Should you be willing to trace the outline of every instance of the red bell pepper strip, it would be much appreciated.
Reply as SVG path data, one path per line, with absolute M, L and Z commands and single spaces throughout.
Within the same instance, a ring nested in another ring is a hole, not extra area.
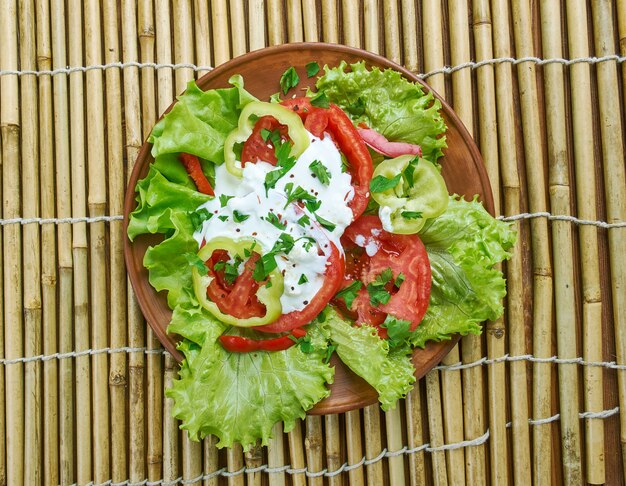
M 223 346 L 227 351 L 241 353 L 259 351 L 280 351 L 285 350 L 296 344 L 296 339 L 306 336 L 306 331 L 300 327 L 292 330 L 291 334 L 275 338 L 260 340 L 256 340 L 239 336 L 223 335 L 219 338 Z
M 209 195 L 214 196 L 215 194 L 213 189 L 203 172 L 198 157 L 187 153 L 180 153 L 180 160 L 183 165 L 194 182 L 199 192 Z

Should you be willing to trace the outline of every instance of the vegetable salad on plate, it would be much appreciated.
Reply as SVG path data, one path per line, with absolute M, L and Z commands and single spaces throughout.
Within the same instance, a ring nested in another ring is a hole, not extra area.
M 184 355 L 179 378 L 166 393 L 174 400 L 174 414 L 194 440 L 213 434 L 219 438 L 218 446 L 266 444 L 275 423 L 284 422 L 286 432 L 312 407 L 329 395 L 335 371 L 329 360 L 333 354 L 377 391 L 383 411 L 393 407 L 412 388 L 415 378 L 411 355 L 430 341 L 442 341 L 458 334 L 481 333 L 481 321 L 502 316 L 506 282 L 495 265 L 508 257 L 516 236 L 507 224 L 492 218 L 477 199 L 470 201 L 449 194 L 438 163 L 447 145 L 440 103 L 431 93 L 392 70 L 368 69 L 364 62 L 321 69 L 314 60 L 305 66 L 308 76 L 317 76 L 316 88 L 301 96 L 287 96 L 301 81 L 292 67 L 279 80 L 281 91 L 265 102 L 248 93 L 240 76 L 230 78 L 231 87 L 201 91 L 193 81 L 150 134 L 154 162 L 136 188 L 137 207 L 129 217 L 128 235 L 131 240 L 142 234 L 163 234 L 164 240 L 146 251 L 144 261 L 152 287 L 165 292 L 173 315 L 167 331 L 180 337 L 179 349 Z

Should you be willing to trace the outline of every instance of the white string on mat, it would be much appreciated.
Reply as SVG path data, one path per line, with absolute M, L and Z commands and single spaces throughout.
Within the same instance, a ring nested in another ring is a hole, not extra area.
M 581 63 L 595 64 L 603 62 L 613 61 L 620 63 L 626 62 L 626 57 L 617 55 L 609 55 L 600 57 L 585 57 L 569 59 L 561 58 L 550 58 L 544 59 L 536 57 L 523 57 L 519 58 L 507 57 L 494 58 L 481 61 L 471 61 L 453 66 L 446 66 L 424 73 L 415 74 L 420 78 L 425 79 L 436 74 L 450 74 L 463 69 L 477 69 L 484 66 L 505 63 L 509 63 L 513 65 L 530 62 L 538 65 L 555 64 L 561 64 L 565 66 Z M 31 75 L 36 76 L 52 76 L 60 74 L 70 74 L 76 72 L 85 72 L 93 70 L 122 69 L 133 67 L 137 68 L 170 69 L 190 69 L 194 71 L 209 71 L 215 68 L 211 66 L 199 66 L 192 63 L 160 63 L 148 62 L 129 61 L 125 62 L 115 62 L 85 66 L 70 66 L 48 70 L 0 70 L 0 76 L 16 75 L 21 76 Z
M 597 367 L 619 370 L 626 370 L 626 365 L 618 364 L 614 361 L 606 362 L 601 362 L 585 361 L 582 357 L 572 358 L 559 358 L 555 356 L 543 358 L 535 357 L 531 355 L 525 355 L 511 356 L 507 354 L 497 358 L 491 359 L 483 357 L 475 361 L 467 363 L 460 362 L 448 365 L 438 365 L 433 369 L 437 371 L 456 371 L 471 368 L 478 366 L 507 362 L 527 361 L 533 363 L 576 364 L 584 366 Z M 148 355 L 155 354 L 167 355 L 168 351 L 161 349 L 150 349 L 143 347 L 121 347 L 119 348 L 110 348 L 90 349 L 45 355 L 38 355 L 30 357 L 6 358 L 0 358 L 0 365 L 6 365 L 21 364 L 41 361 L 43 362 L 58 359 L 66 359 L 92 355 L 123 353 L 143 353 Z
M 626 227 L 626 222 L 618 222 L 610 223 L 605 221 L 580 219 L 576 217 L 568 215 L 554 215 L 548 212 L 536 212 L 534 213 L 523 213 L 507 216 L 498 216 L 497 219 L 507 222 L 537 218 L 545 218 L 551 221 L 565 221 L 580 225 L 591 225 L 606 229 Z M 61 218 L 20 218 L 0 219 L 0 226 L 15 224 L 25 225 L 30 224 L 70 224 L 121 221 L 123 219 L 123 215 L 111 215 L 109 216 L 79 217 Z
M 619 414 L 620 410 L 619 406 L 614 407 L 616 408 L 601 411 L 599 412 L 579 412 L 579 419 L 604 419 Z M 556 414 L 550 417 L 539 419 L 528 419 L 528 423 L 535 426 L 548 424 L 560 420 L 560 414 Z M 508 422 L 505 427 L 509 428 L 512 426 L 512 422 Z

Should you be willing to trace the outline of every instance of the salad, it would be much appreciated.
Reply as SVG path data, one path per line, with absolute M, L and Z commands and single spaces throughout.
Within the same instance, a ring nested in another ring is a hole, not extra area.
M 179 349 L 184 355 L 179 378 L 166 393 L 175 401 L 174 414 L 194 440 L 213 434 L 219 438 L 218 446 L 266 444 L 275 423 L 283 421 L 286 432 L 316 404 L 329 395 L 334 372 L 330 359 L 333 354 L 377 391 L 382 410 L 390 409 L 412 388 L 415 378 L 411 357 L 415 348 L 456 335 L 480 334 L 482 321 L 502 316 L 506 282 L 495 265 L 508 257 L 516 237 L 510 226 L 491 217 L 480 202 L 449 194 L 438 163 L 447 144 L 440 103 L 431 93 L 392 70 L 368 69 L 364 62 L 322 68 L 314 60 L 305 66 L 310 77 L 317 76 L 316 89 L 295 96 L 300 79 L 293 67 L 286 70 L 279 83 L 281 91 L 264 102 L 246 91 L 241 75 L 230 78 L 231 87 L 202 91 L 193 81 L 150 134 L 154 162 L 136 188 L 137 207 L 129 216 L 128 235 L 131 241 L 141 234 L 163 234 L 163 241 L 147 249 L 144 259 L 150 283 L 158 291 L 166 291 L 172 317 L 167 331 L 180 337 Z

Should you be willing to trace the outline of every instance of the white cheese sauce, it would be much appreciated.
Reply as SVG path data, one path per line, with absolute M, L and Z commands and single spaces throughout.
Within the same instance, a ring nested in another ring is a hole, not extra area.
M 325 271 L 331 251 L 331 241 L 342 251 L 339 238 L 353 219 L 352 211 L 348 206 L 354 195 L 350 174 L 342 172 L 341 156 L 329 135 L 321 139 L 309 134 L 311 143 L 288 172 L 276 182 L 275 188 L 266 191 L 264 184 L 266 173 L 278 169 L 267 162 L 245 163 L 241 179 L 229 173 L 224 165 L 216 166 L 215 197 L 197 209 L 205 208 L 213 216 L 193 235 L 197 242 L 208 241 L 219 236 L 234 239 L 253 238 L 258 242 L 263 253 L 269 252 L 284 232 L 288 234 L 296 241 L 293 247 L 286 255 L 283 251 L 276 255 L 276 263 L 284 278 L 284 291 L 280 299 L 283 314 L 302 309 L 307 306 L 323 285 Z M 306 215 L 312 223 L 316 220 L 314 214 L 292 203 L 287 204 L 288 192 L 286 186 L 291 183 L 291 190 L 300 187 L 322 203 L 315 213 L 336 226 L 331 233 L 315 223 L 299 224 L 299 220 Z M 317 160 L 323 163 L 329 174 L 328 184 L 323 184 L 308 166 Z M 280 229 L 268 220 L 270 214 L 274 214 L 285 228 Z M 228 201 L 225 196 L 232 196 Z

